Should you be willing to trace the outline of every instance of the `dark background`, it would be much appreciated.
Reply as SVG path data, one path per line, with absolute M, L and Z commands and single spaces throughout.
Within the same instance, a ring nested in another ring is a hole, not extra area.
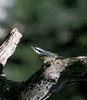
M 15 53 L 14 54 L 8 61 L 5 67 L 4 71 L 7 76 L 8 79 L 18 81 L 24 81 L 28 79 L 31 75 L 39 69 L 42 63 L 38 58 L 31 48 L 31 46 L 36 46 L 56 53 L 62 56 L 68 57 L 75 56 L 87 55 L 87 0 L 1 0 L 1 1 L 5 1 L 4 4 L 7 1 L 6 5 L 8 6 L 4 5 L 3 9 L 6 10 L 6 16 L 4 14 L 4 10 L 1 15 L 0 15 L 2 19 L 0 21 L 0 37 L 1 43 L 6 36 L 9 31 L 14 27 L 18 27 L 23 36 L 20 43 L 17 48 Z M 87 85 L 86 81 L 81 83 L 72 85 L 73 86 L 67 87 L 65 88 L 58 93 L 57 92 L 52 95 L 49 99 L 50 100 L 87 100 L 86 93 L 87 89 Z

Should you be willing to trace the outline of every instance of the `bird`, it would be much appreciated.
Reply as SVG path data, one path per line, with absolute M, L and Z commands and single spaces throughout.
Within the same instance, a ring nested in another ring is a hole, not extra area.
M 38 47 L 31 47 L 39 56 L 40 59 L 43 60 L 44 63 L 46 63 L 53 60 L 54 60 L 62 57 L 58 55 L 49 51 L 47 51 Z
M 53 53 L 49 51 L 44 50 L 38 47 L 32 47 L 32 48 L 39 56 L 41 60 L 44 60 L 42 61 L 46 64 L 42 64 L 44 65 L 44 71 L 45 69 L 44 73 L 44 77 L 47 79 L 56 80 L 55 82 L 57 82 L 59 79 L 60 77 L 60 80 L 63 79 L 64 76 L 64 80 L 65 82 L 69 81 L 74 80 L 76 81 L 76 77 L 83 75 L 85 75 L 83 74 L 87 72 L 85 71 L 87 68 L 87 58 L 86 56 L 82 56 L 74 57 L 67 58 L 60 56 L 57 54 Z M 75 66 L 77 67 L 74 67 Z M 85 67 L 82 67 L 83 66 Z
M 47 51 L 38 47 L 32 47 L 33 50 L 37 53 L 39 57 L 43 62 L 44 63 L 42 67 L 44 69 L 43 74 L 45 79 L 50 80 L 57 82 L 60 74 L 60 71 L 64 70 L 63 69 L 63 67 L 60 67 L 63 65 L 62 61 L 61 56 L 58 55 L 49 51 Z
M 44 98 L 42 95 L 42 97 L 44 100 L 48 98 L 53 92 L 62 90 L 65 87 L 73 84 L 74 83 L 75 83 L 82 79 L 83 80 L 87 74 L 87 58 L 86 56 L 65 58 L 65 57 L 61 59 L 61 58 L 62 57 L 57 54 L 53 53 L 49 51 L 47 51 L 38 47 L 32 47 L 32 48 L 37 54 L 41 60 L 43 60 L 44 63 L 38 71 L 32 76 L 30 80 L 32 79 L 31 84 L 35 84 L 34 85 L 33 89 L 34 87 L 35 89 L 40 86 L 42 87 L 39 90 L 37 89 L 40 94 L 41 92 L 43 96 L 44 93 L 41 91 L 43 90 L 47 91 L 47 93 Z

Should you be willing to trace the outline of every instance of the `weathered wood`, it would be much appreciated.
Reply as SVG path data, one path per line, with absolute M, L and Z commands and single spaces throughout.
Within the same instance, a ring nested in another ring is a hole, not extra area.
M 18 30 L 17 28 L 14 28 L 11 32 L 7 37 L 4 42 L 0 47 L 0 63 L 4 66 L 6 64 L 7 60 L 14 52 L 16 48 L 18 43 L 19 43 L 20 39 L 22 36 L 22 35 Z
M 87 75 L 87 57 L 85 56 L 78 57 L 74 57 L 63 59 L 60 58 L 56 56 L 54 58 L 53 54 L 54 55 L 53 53 L 49 52 L 46 52 L 50 54 L 51 53 L 52 56 L 50 56 L 49 55 L 49 59 L 45 58 L 47 59 L 46 63 L 42 65 L 40 69 L 30 78 L 27 81 L 18 83 L 18 82 L 11 81 L 6 78 L 2 76 L 0 76 L 0 100 L 45 100 L 50 97 L 50 96 L 56 89 L 58 92 L 68 84 L 72 84 L 74 82 L 81 80 L 86 80 L 87 82 L 87 77 L 84 76 Z M 19 32 L 17 28 L 14 28 L 11 32 L 7 37 L 4 42 L 0 47 L 0 63 L 4 66 L 6 64 L 7 60 L 14 52 L 16 48 L 18 43 L 19 43 L 20 39 L 22 36 L 20 32 Z M 51 60 L 50 58 L 51 57 Z M 79 66 L 76 66 L 77 65 Z
M 72 83 L 76 81 L 79 81 L 79 79 L 82 80 L 84 76 L 84 72 L 85 73 L 87 73 L 87 65 L 85 68 L 86 62 L 87 64 L 87 57 L 71 57 L 73 58 L 60 59 L 56 59 L 52 61 L 48 62 L 42 66 L 40 70 L 35 74 L 26 82 L 24 83 L 24 87 L 22 91 L 21 92 L 21 100 L 46 100 L 55 90 L 60 91 L 67 83 L 67 85 Z M 79 66 L 77 72 L 74 68 L 76 66 L 72 64 L 74 64 L 77 63 L 78 65 Z M 81 65 L 83 64 L 79 65 L 78 61 L 80 61 L 80 62 L 85 64 L 84 66 Z M 69 67 L 71 67 L 70 65 L 74 66 L 73 67 L 73 68 L 69 68 L 69 70 L 66 69 Z M 72 72 L 76 72 L 74 73 L 75 75 L 75 77 L 74 77 Z M 80 69 L 80 73 L 78 75 L 78 73 Z M 81 76 L 82 74 L 83 76 Z M 82 67 L 84 68 L 81 68 Z
M 19 29 L 15 28 L 13 29 L 12 30 L 5 39 L 4 42 L 0 47 L 0 100 L 19 100 L 18 93 L 20 87 L 18 82 L 10 81 L 6 78 L 7 77 L 2 76 L 3 70 L 4 67 L 1 67 L 5 65 L 9 57 L 14 53 L 18 43 L 19 43 L 20 39 L 21 39 L 22 35 L 18 30 Z

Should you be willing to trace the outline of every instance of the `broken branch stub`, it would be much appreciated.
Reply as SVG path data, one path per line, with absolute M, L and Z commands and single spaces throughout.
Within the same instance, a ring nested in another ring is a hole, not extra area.
M 0 63 L 4 66 L 6 63 L 8 58 L 14 53 L 18 43 L 19 43 L 20 39 L 21 39 L 22 35 L 18 30 L 19 29 L 15 28 L 11 30 L 13 31 L 9 32 L 11 33 L 9 34 L 8 35 L 4 42 L 0 47 Z

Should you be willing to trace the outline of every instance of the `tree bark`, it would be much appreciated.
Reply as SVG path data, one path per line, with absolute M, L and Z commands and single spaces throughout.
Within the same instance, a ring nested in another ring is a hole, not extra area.
M 30 78 L 27 81 L 23 82 L 16 82 L 6 79 L 6 77 L 2 76 L 2 74 L 1 72 L 0 77 L 0 100 L 46 100 L 53 92 L 57 90 L 58 92 L 67 85 L 80 80 L 87 80 L 87 77 L 84 76 L 87 74 L 87 58 L 86 56 L 82 56 L 80 57 L 74 57 L 63 59 L 57 59 L 50 61 L 49 61 L 41 66 L 41 68 Z M 7 60 L 14 52 L 16 48 L 18 43 L 19 43 L 20 39 L 22 36 L 20 32 L 19 32 L 17 28 L 14 28 L 1 46 L 0 49 L 0 61 L 1 65 L 0 68 L 3 67 L 2 68 L 0 71 L 2 72 L 5 64 L 6 64 Z
M 0 63 L 4 66 L 6 64 L 7 60 L 14 52 L 16 48 L 18 43 L 19 43 L 19 41 L 22 36 L 22 35 L 18 30 L 17 28 L 14 28 L 11 32 L 6 38 L 4 42 L 0 47 Z

